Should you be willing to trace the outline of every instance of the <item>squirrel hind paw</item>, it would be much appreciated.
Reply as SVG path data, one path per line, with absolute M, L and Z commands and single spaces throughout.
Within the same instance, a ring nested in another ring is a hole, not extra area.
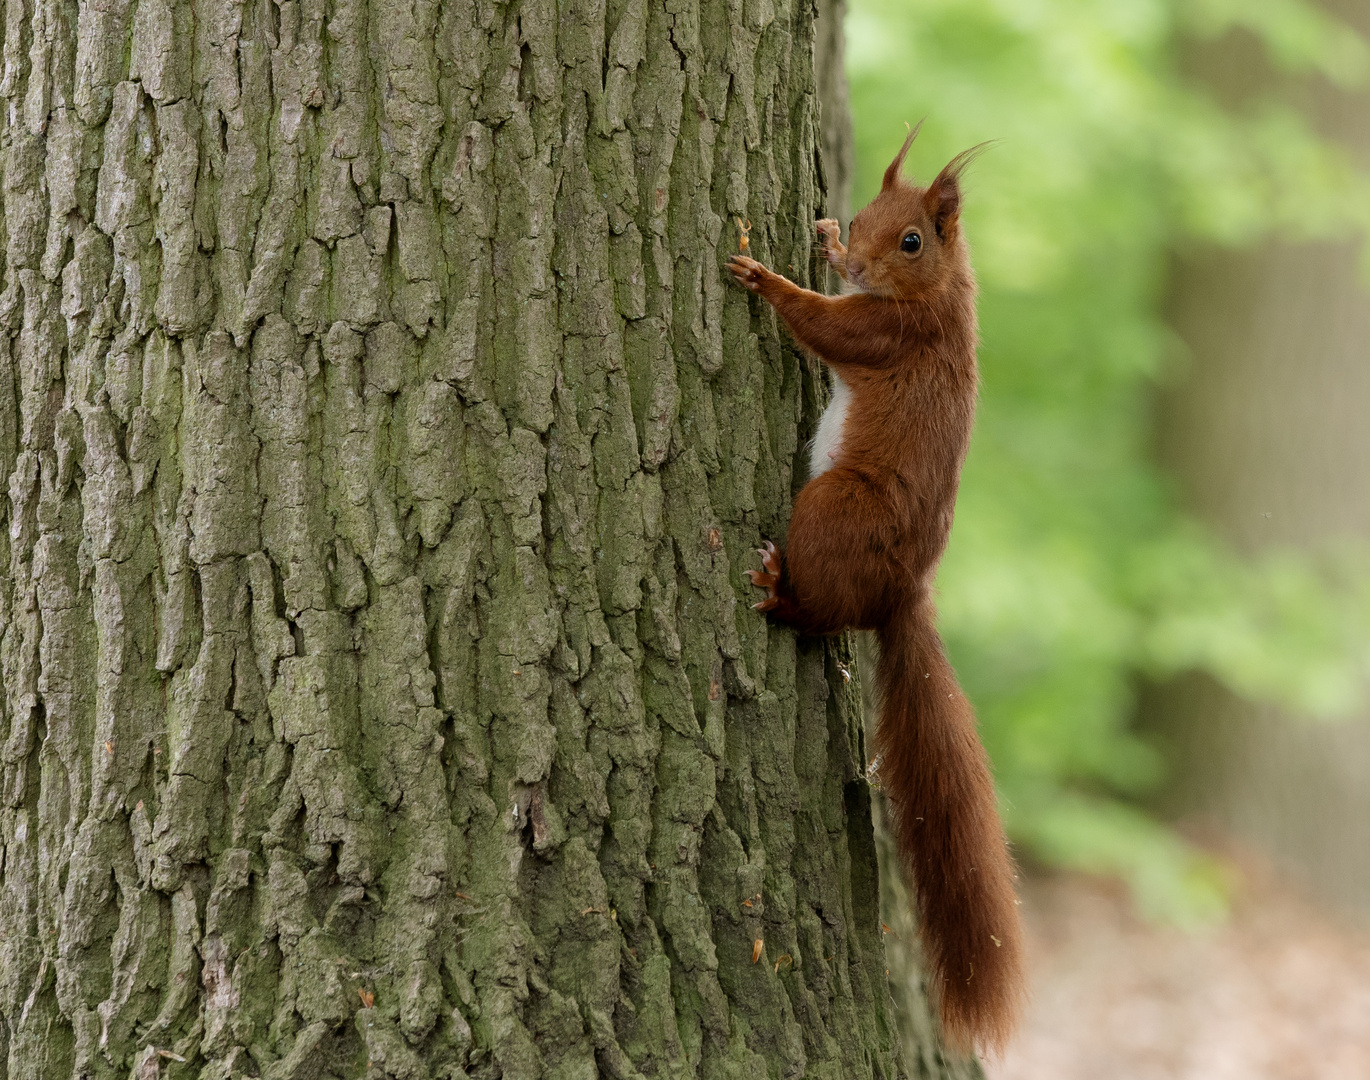
M 753 606 L 759 610 L 764 611 L 772 609 L 779 603 L 778 588 L 781 578 L 782 565 L 780 553 L 771 541 L 763 541 L 763 547 L 756 549 L 762 560 L 763 570 L 747 570 L 753 586 L 767 590 L 767 597 Z
M 779 576 L 762 570 L 748 570 L 746 572 L 750 578 L 753 586 L 760 588 L 773 589 L 779 580 Z

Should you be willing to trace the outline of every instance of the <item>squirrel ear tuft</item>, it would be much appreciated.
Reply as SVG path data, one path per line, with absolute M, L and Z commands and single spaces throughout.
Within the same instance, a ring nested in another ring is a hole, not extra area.
M 884 191 L 896 186 L 900 182 L 903 163 L 908 150 L 924 123 L 921 119 L 918 124 L 910 128 L 906 138 L 899 152 L 885 171 L 881 190 Z
M 940 239 L 947 243 L 954 238 L 958 226 L 961 207 L 961 174 L 970 163 L 993 143 L 984 142 L 959 153 L 948 163 L 928 187 L 924 195 L 924 205 Z

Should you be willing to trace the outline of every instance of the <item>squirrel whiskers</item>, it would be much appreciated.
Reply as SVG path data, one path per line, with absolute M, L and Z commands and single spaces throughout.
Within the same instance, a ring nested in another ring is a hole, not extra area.
M 900 854 L 914 880 L 923 945 L 934 979 L 944 1033 L 954 1047 L 1002 1049 L 1018 1017 L 1024 986 L 1022 939 L 1012 864 L 997 811 L 993 782 L 972 713 L 937 636 L 931 591 L 934 573 L 948 539 L 977 396 L 975 283 L 961 223 L 961 172 L 979 148 L 960 153 L 924 188 L 907 184 L 900 172 L 915 129 L 885 172 L 881 193 L 853 219 L 845 248 L 834 220 L 816 223 L 828 260 L 852 289 L 842 297 L 807 291 L 744 255 L 734 255 L 728 267 L 738 282 L 771 303 L 798 343 L 830 366 L 834 393 L 813 444 L 810 479 L 795 499 L 784 555 L 769 540 L 761 550 L 764 570 L 749 573 L 768 594 L 757 607 L 809 634 L 832 634 L 847 628 L 874 629 L 881 643 L 877 677 L 882 705 L 876 739 L 879 769 Z

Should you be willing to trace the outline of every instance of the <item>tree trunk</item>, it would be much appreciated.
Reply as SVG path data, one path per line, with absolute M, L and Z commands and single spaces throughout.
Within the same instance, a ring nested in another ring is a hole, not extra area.
M 1171 321 L 1193 355 L 1187 377 L 1162 400 L 1158 440 L 1163 458 L 1179 478 L 1193 508 L 1240 551 L 1300 550 L 1316 555 L 1341 545 L 1362 551 L 1370 537 L 1370 430 L 1363 405 L 1370 394 L 1370 312 L 1357 244 L 1269 242 L 1250 252 L 1191 251 L 1174 268 Z M 1209 678 L 1191 675 L 1150 691 L 1143 709 L 1148 723 L 1163 739 L 1175 768 L 1167 809 L 1205 815 L 1239 838 L 1262 849 L 1327 900 L 1370 911 L 1370 714 L 1322 725 L 1278 707 L 1244 700 Z M 1190 68 L 1224 100 L 1242 104 L 1275 96 L 1301 105 L 1324 133 L 1342 143 L 1361 162 L 1370 154 L 1370 94 L 1275 72 L 1252 40 L 1234 34 L 1191 55 Z M 1347 0 L 1324 4 L 1363 35 L 1370 34 L 1370 9 Z
M 846 0 L 816 0 L 817 16 L 815 50 L 815 77 L 821 110 L 821 160 L 826 198 L 826 214 L 841 221 L 844 233 L 851 217 L 851 200 L 854 163 L 854 143 L 847 82 L 844 65 Z M 825 272 L 825 278 L 838 284 L 836 275 Z
M 860 722 L 837 650 L 765 624 L 743 575 L 759 537 L 784 535 L 798 449 L 823 397 L 819 369 L 784 342 L 768 309 L 725 287 L 719 265 L 750 218 L 750 251 L 804 282 L 820 191 L 812 7 L 803 3 L 451 2 L 81 0 L 79 6 L 9 2 L 4 25 L 0 464 L 9 482 L 0 608 L 3 714 L 0 718 L 0 1078 L 341 1077 L 891 1077 L 903 1073 L 887 983 Z

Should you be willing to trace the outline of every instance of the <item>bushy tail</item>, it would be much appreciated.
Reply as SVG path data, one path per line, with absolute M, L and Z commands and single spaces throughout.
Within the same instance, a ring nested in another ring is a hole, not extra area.
M 937 991 L 944 1034 L 950 1046 L 1001 1051 L 1016 1022 L 1024 994 L 1021 929 L 1014 886 L 1014 872 L 997 812 L 993 782 L 970 707 L 942 650 L 930 601 L 924 600 L 900 610 L 880 633 L 881 653 L 876 674 L 883 698 L 877 736 L 879 780 L 887 798 L 897 847 L 913 876 L 924 952 Z

